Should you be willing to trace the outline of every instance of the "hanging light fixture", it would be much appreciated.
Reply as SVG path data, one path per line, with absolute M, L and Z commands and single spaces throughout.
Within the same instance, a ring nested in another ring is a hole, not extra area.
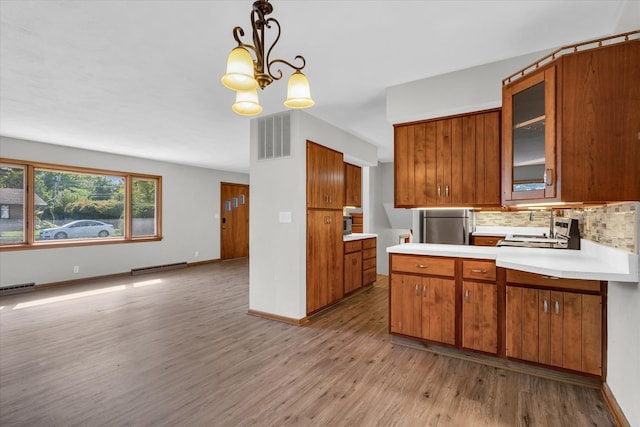
M 238 44 L 228 56 L 226 73 L 221 79 L 223 86 L 236 91 L 236 102 L 232 108 L 236 113 L 244 115 L 257 115 L 263 110 L 258 101 L 257 88 L 263 89 L 275 80 L 279 80 L 284 76 L 279 68 L 275 72 L 271 71 L 272 66 L 277 63 L 284 64 L 295 70 L 288 82 L 288 94 L 284 105 L 290 108 L 307 108 L 313 106 L 314 102 L 311 97 L 308 79 L 301 71 L 306 65 L 305 57 L 299 55 L 294 58 L 302 63 L 299 67 L 287 61 L 280 59 L 270 59 L 270 54 L 280 37 L 280 23 L 274 18 L 264 18 L 274 10 L 268 0 L 255 0 L 251 14 L 253 45 L 243 43 L 239 38 L 245 35 L 243 30 L 240 26 L 233 28 L 233 35 Z M 272 24 L 276 25 L 277 31 L 274 41 L 268 49 L 265 57 L 265 28 L 270 29 Z M 256 60 L 252 58 L 250 51 L 254 53 Z

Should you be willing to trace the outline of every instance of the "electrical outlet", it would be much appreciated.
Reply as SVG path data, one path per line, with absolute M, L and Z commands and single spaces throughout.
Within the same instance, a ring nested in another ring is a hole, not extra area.
M 77 265 L 73 267 L 73 273 L 79 273 L 80 267 L 79 269 L 79 265 L 78 267 Z
M 199 251 L 195 251 L 195 257 L 198 257 L 199 255 Z

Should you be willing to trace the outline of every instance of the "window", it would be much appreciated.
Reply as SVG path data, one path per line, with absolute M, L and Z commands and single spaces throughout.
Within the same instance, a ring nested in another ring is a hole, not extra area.
M 161 239 L 159 209 L 161 177 L 155 176 L 144 176 L 135 174 L 25 162 L 1 163 L 0 176 L 0 204 L 2 208 L 0 222 L 0 249 L 20 249 L 46 246 L 99 244 Z M 8 218 L 4 219 L 6 205 Z

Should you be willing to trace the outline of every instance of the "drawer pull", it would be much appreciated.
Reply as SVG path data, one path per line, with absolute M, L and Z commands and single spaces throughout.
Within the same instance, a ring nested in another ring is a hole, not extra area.
M 486 274 L 487 272 L 487 270 L 481 269 L 475 269 L 471 270 L 473 272 L 471 273 Z
M 416 268 L 422 268 L 420 269 L 428 268 L 428 265 L 420 264 L 416 264 Z
M 559 278 L 557 277 L 545 275 L 541 275 L 540 277 L 544 279 L 558 280 Z

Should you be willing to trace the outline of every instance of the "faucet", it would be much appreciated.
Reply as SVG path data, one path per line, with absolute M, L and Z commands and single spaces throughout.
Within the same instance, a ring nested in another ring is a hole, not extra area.
M 555 238 L 554 225 L 554 213 L 552 209 L 550 209 L 549 212 L 549 238 Z M 535 216 L 535 211 L 531 210 L 529 217 L 529 221 L 533 221 Z

